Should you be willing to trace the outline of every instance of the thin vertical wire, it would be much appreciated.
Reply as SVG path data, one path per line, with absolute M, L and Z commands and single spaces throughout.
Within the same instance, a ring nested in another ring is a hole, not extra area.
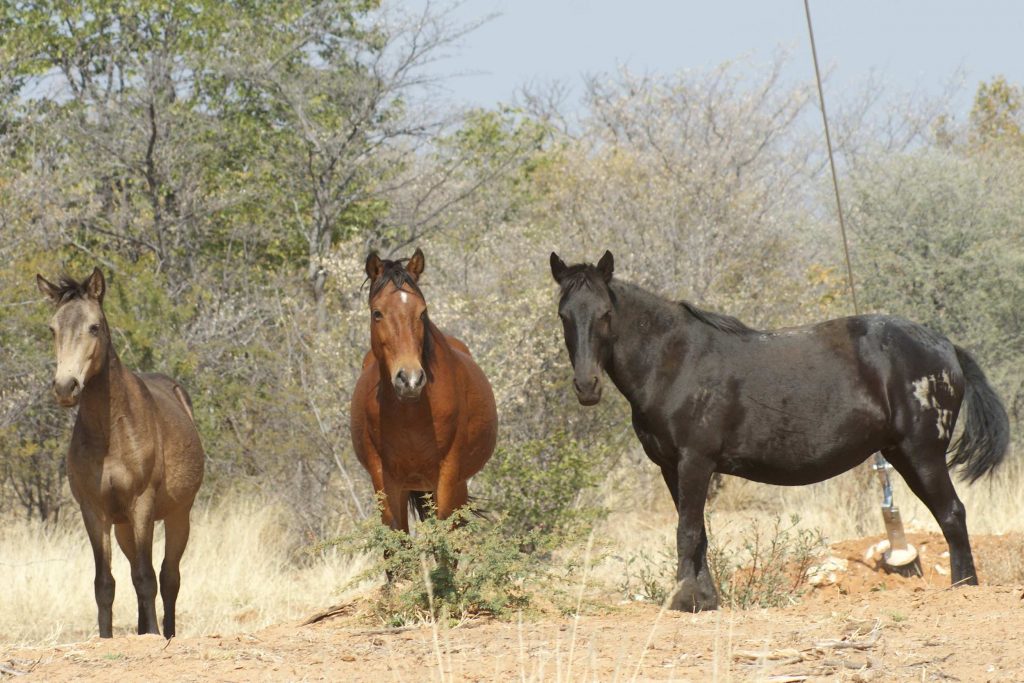
M 824 96 L 809 5 L 809 0 L 804 0 L 805 12 L 810 40 L 819 100 L 825 135 L 836 203 L 848 278 L 848 282 L 855 315 L 860 313 L 859 309 L 847 238 L 843 211 L 840 196 L 838 181 Z

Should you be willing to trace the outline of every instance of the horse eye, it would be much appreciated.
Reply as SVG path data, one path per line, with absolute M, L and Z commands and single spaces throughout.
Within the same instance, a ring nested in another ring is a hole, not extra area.
M 375 310 L 372 312 L 372 316 L 374 321 L 378 321 L 382 320 L 383 316 L 382 312 L 379 310 Z
M 89 333 L 94 336 L 98 336 L 100 329 L 100 328 L 99 324 L 92 324 L 89 328 Z
M 420 318 L 422 322 L 426 323 L 427 319 L 427 311 L 425 310 L 421 313 Z
M 49 326 L 48 328 L 51 333 L 52 336 L 55 336 L 56 332 L 55 328 L 53 326 Z

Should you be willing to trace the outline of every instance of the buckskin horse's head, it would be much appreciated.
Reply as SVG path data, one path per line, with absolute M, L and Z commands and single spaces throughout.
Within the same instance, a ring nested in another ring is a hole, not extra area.
M 385 369 L 399 400 L 410 401 L 418 399 L 429 378 L 430 336 L 426 302 L 417 284 L 425 266 L 425 257 L 418 247 L 413 256 L 405 263 L 380 258 L 376 252 L 371 253 L 366 260 L 365 269 L 371 283 L 369 299 L 371 314 L 371 349 L 381 367 Z
M 110 342 L 110 333 L 102 308 L 102 303 L 105 290 L 105 279 L 97 267 L 89 277 L 80 282 L 66 275 L 62 276 L 56 285 L 37 274 L 36 280 L 39 290 L 50 298 L 57 308 L 50 323 L 57 363 L 52 389 L 57 402 L 63 407 L 73 407 L 77 404 L 82 391 L 89 380 L 102 370 L 107 356 L 107 349 Z
M 596 266 L 588 264 L 567 265 L 552 251 L 550 258 L 551 274 L 562 289 L 558 309 L 563 326 L 565 342 L 574 371 L 573 385 L 580 403 L 587 406 L 599 403 L 602 392 L 601 373 L 610 357 L 615 327 L 614 296 L 609 286 L 613 275 L 614 266 L 612 252 L 606 251 Z

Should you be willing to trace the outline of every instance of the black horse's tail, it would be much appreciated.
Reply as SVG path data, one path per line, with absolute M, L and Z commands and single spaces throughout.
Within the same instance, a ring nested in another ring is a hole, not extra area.
M 949 467 L 959 466 L 961 477 L 971 482 L 990 472 L 1002 462 L 1009 447 L 1010 435 L 1009 419 L 1003 404 L 976 361 L 966 350 L 955 345 L 955 351 L 965 377 L 965 394 L 963 402 L 965 417 L 963 433 L 950 449 Z
M 433 493 L 422 491 L 410 491 L 410 504 L 420 521 L 425 520 L 428 516 L 432 516 L 435 510 L 433 502 Z M 486 520 L 490 520 L 489 512 L 485 509 L 481 508 L 477 505 L 478 499 L 470 495 L 468 502 L 471 506 L 472 513 L 476 516 Z

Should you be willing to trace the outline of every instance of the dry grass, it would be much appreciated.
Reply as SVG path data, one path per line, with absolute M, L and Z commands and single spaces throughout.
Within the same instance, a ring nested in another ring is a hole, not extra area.
M 284 512 L 248 500 L 230 499 L 211 509 L 195 512 L 192 539 L 185 555 L 178 621 L 181 636 L 254 631 L 268 625 L 296 619 L 341 600 L 341 589 L 369 565 L 365 558 L 352 559 L 332 550 L 317 557 L 304 557 L 293 549 L 305 546 L 304 540 L 291 537 L 283 524 Z M 0 583 L 4 588 L 4 607 L 0 612 L 0 643 L 44 645 L 83 639 L 96 634 L 92 560 L 86 536 L 76 518 L 53 528 L 14 519 L 0 524 Z M 791 488 L 764 486 L 736 479 L 729 479 L 710 508 L 712 529 L 722 543 L 743 531 L 751 520 L 798 513 L 804 527 L 820 529 L 831 541 L 883 533 L 878 482 L 870 472 L 853 472 L 817 485 Z M 623 577 L 623 559 L 645 554 L 649 563 L 663 561 L 665 551 L 673 556 L 676 517 L 667 492 L 649 462 L 628 464 L 629 473 L 617 472 L 599 493 L 613 512 L 596 530 L 587 590 L 588 599 L 608 600 Z M 1024 466 L 1012 457 L 996 477 L 971 486 L 957 485 L 966 506 L 972 534 L 1001 534 L 1024 529 Z M 136 619 L 134 594 L 125 557 L 115 548 L 114 571 L 117 587 L 114 617 L 116 633 L 131 633 Z M 896 475 L 896 500 L 909 530 L 938 531 L 935 520 Z M 1020 567 L 990 567 L 989 574 L 1020 575 Z M 162 561 L 162 533 L 158 525 L 155 565 Z M 621 485 L 630 478 L 638 494 Z
M 244 500 L 228 500 L 210 510 L 193 511 L 192 536 L 183 560 L 177 622 L 180 636 L 250 632 L 275 623 L 296 619 L 339 601 L 341 589 L 368 566 L 365 557 L 350 558 L 331 550 L 315 557 L 305 557 L 292 551 L 303 544 L 290 536 L 280 521 L 284 516 L 281 510 Z M 37 523 L 9 520 L 0 525 L 0 585 L 4 586 L 3 608 L 0 612 L 0 643 L 44 645 L 84 639 L 96 634 L 96 609 L 93 594 L 94 565 L 84 529 L 74 519 L 55 527 L 45 527 Z M 133 633 L 137 617 L 135 596 L 127 560 L 114 544 L 113 572 L 117 583 L 114 610 L 115 635 Z M 158 524 L 154 562 L 157 572 L 163 557 L 162 524 Z M 162 606 L 158 598 L 158 617 L 162 618 Z

